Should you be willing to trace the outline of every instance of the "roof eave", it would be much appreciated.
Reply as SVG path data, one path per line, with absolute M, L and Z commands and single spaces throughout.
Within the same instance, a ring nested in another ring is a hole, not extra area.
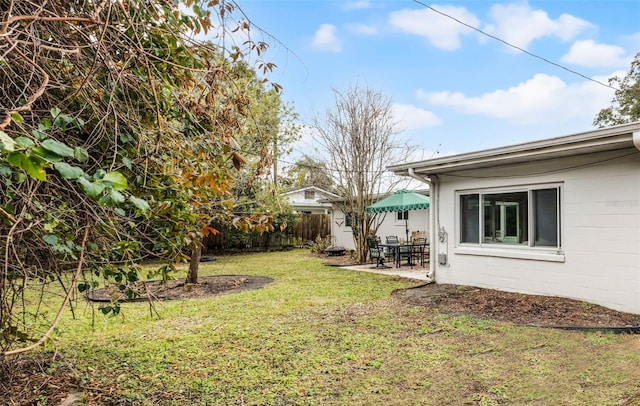
M 408 175 L 410 169 L 416 173 L 429 175 L 519 163 L 537 161 L 555 158 L 621 149 L 633 147 L 640 136 L 640 121 L 629 124 L 606 128 L 565 136 L 530 142 L 433 159 L 390 166 L 386 168 L 398 175 Z

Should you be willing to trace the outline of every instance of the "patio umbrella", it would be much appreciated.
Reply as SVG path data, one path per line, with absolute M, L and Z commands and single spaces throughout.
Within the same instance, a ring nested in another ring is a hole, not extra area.
M 399 212 L 413 210 L 425 209 L 429 208 L 429 197 L 403 189 L 395 192 L 395 193 L 365 208 L 366 212 L 374 213 L 395 212 Z M 405 217 L 406 241 L 409 241 L 408 221 Z

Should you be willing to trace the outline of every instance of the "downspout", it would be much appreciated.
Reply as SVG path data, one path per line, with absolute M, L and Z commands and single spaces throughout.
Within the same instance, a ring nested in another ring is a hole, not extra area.
M 424 176 L 420 176 L 416 174 L 414 168 L 408 168 L 408 175 L 417 180 L 428 185 L 429 189 L 429 197 L 430 201 L 429 214 L 429 242 L 430 246 L 429 265 L 429 271 L 427 275 L 431 281 L 435 282 L 436 261 L 434 253 L 438 251 L 434 244 L 438 243 L 436 224 L 437 202 L 436 194 L 437 183 L 434 179 Z
M 632 133 L 632 137 L 633 143 L 636 149 L 640 150 L 640 131 L 638 131 Z

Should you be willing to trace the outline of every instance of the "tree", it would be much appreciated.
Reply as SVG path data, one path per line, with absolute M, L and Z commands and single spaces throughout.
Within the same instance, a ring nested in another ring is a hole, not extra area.
M 640 53 L 637 53 L 631 63 L 631 67 L 629 72 L 624 78 L 616 77 L 609 78 L 609 85 L 616 88 L 615 94 L 610 107 L 602 109 L 594 119 L 593 125 L 600 128 L 610 126 L 628 123 L 640 120 Z
M 177 263 L 187 261 L 190 253 L 197 253 L 203 234 L 217 231 L 210 226 L 215 219 L 246 229 L 270 230 L 272 217 L 257 210 L 236 215 L 230 190 L 245 159 L 237 141 L 247 129 L 246 122 L 252 111 L 251 87 L 242 86 L 246 68 L 241 62 L 246 53 L 262 54 L 268 45 L 247 40 L 243 46 L 225 46 L 225 32 L 249 30 L 250 25 L 245 19 L 233 20 L 237 8 L 233 2 L 212 2 L 209 10 L 192 0 L 181 0 L 186 14 L 177 2 L 161 0 L 131 1 L 69 2 L 58 0 L 37 3 L 24 1 L 0 0 L 0 101 L 0 243 L 3 252 L 0 270 L 0 347 L 8 355 L 22 349 L 8 350 L 17 343 L 41 335 L 40 343 L 53 331 L 55 320 L 42 335 L 37 318 L 23 317 L 32 310 L 23 299 L 27 287 L 58 281 L 67 292 L 58 315 L 66 305 L 76 285 L 81 291 L 110 282 L 132 297 L 137 294 L 128 283 L 138 280 L 139 261 L 153 256 L 165 261 L 156 274 L 167 279 Z M 193 40 L 195 34 L 217 29 L 220 45 Z M 116 314 L 120 309 L 115 302 L 101 307 L 102 312 Z M 257 67 L 266 73 L 273 65 L 262 61 Z M 252 149 L 259 155 L 269 156 L 270 149 Z M 212 15 L 217 16 L 218 26 L 212 24 Z
M 300 189 L 306 187 L 315 186 L 328 191 L 333 191 L 334 187 L 332 183 L 332 179 L 328 171 L 324 162 L 317 160 L 310 156 L 306 155 L 299 159 L 288 169 L 287 176 L 287 182 L 290 189 Z
M 391 100 L 380 92 L 367 88 L 356 86 L 343 92 L 333 89 L 335 105 L 328 109 L 324 117 L 315 117 L 313 124 L 322 153 L 337 193 L 344 199 L 335 203 L 344 213 L 351 216 L 353 235 L 358 262 L 365 262 L 367 254 L 366 239 L 372 229 L 375 216 L 365 212 L 365 207 L 373 203 L 380 196 L 390 193 L 400 181 L 385 172 L 386 166 L 405 158 L 413 152 L 414 147 L 401 143 L 396 132 L 396 123 L 393 118 Z

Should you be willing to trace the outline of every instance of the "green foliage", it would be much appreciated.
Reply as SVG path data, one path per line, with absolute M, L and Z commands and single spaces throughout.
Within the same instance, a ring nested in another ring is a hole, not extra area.
M 304 156 L 304 157 L 296 161 L 292 167 L 290 167 L 287 173 L 287 177 L 289 188 L 293 190 L 313 186 L 332 192 L 334 192 L 334 184 L 326 163 L 309 156 Z
M 640 120 L 640 52 L 635 55 L 631 63 L 631 67 L 629 73 L 623 78 L 615 77 L 609 78 L 609 85 L 617 89 L 611 105 L 612 106 L 602 109 L 594 119 L 593 125 L 599 127 L 604 127 L 628 123 Z
M 166 275 L 174 264 L 186 261 L 206 233 L 217 231 L 209 226 L 215 220 L 246 230 L 270 231 L 275 213 L 264 210 L 259 204 L 238 211 L 230 191 L 245 160 L 243 153 L 254 154 L 255 172 L 261 175 L 262 163 L 272 162 L 274 134 L 280 134 L 277 121 L 261 132 L 274 111 L 281 112 L 280 96 L 242 60 L 251 52 L 262 56 L 267 44 L 248 41 L 240 48 L 193 40 L 194 36 L 208 31 L 246 33 L 250 26 L 233 18 L 241 12 L 234 3 L 210 2 L 205 10 L 200 2 L 154 0 L 142 2 L 79 2 L 71 8 L 64 2 L 13 2 L 0 42 L 4 51 L 0 71 L 0 94 L 6 114 L 0 117 L 0 243 L 4 248 L 0 275 L 0 329 L 0 350 L 11 348 L 15 329 L 34 338 L 41 332 L 24 321 L 23 283 L 57 280 L 76 266 L 85 271 L 83 289 L 98 283 L 118 283 L 125 289 L 132 276 L 113 269 L 131 269 L 142 258 L 161 258 L 160 274 Z M 116 303 L 102 308 L 113 315 L 120 311 Z M 258 68 L 266 72 L 274 66 L 265 61 Z M 89 230 L 84 242 L 83 230 Z

